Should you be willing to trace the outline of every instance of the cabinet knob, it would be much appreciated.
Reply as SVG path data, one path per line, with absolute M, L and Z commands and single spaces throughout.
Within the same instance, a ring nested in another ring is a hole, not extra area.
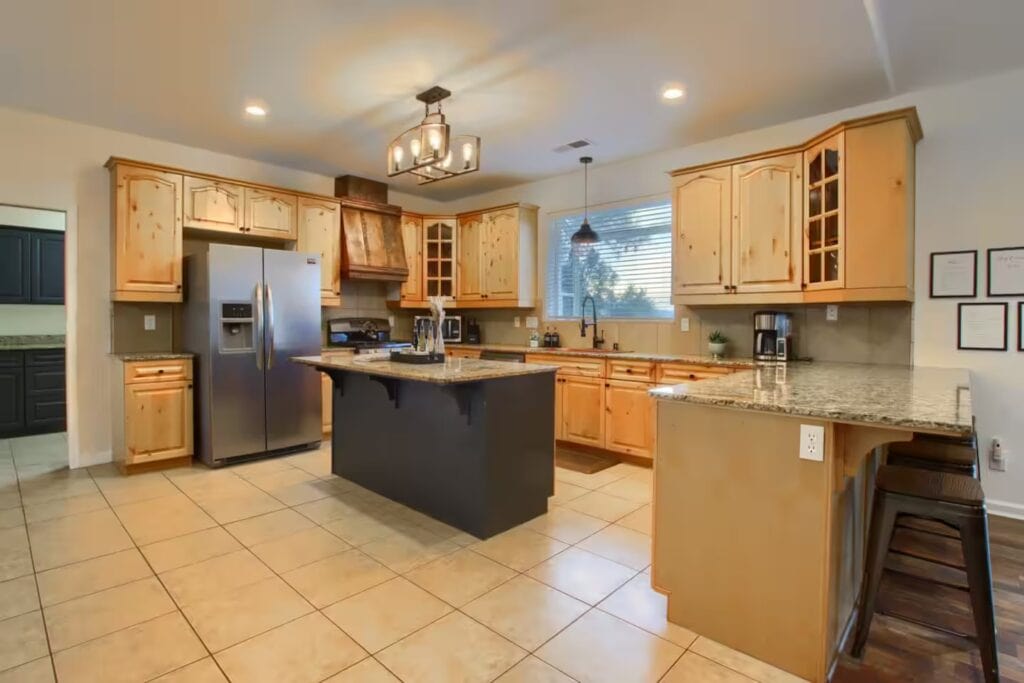
M 159 368 L 157 371 L 157 374 L 164 374 L 165 370 L 163 368 Z
M 187 385 L 187 388 L 192 389 L 193 387 L 193 385 L 191 383 Z
M 177 285 L 176 286 L 176 291 L 181 291 L 182 287 L 183 286 L 179 284 Z
M 694 380 L 696 380 L 696 378 L 695 374 L 690 374 L 689 377 L 689 379 Z

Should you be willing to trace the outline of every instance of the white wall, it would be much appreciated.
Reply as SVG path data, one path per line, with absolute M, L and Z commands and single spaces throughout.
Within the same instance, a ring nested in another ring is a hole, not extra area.
M 985 248 L 1024 245 L 1024 205 L 1020 201 L 1024 179 L 1024 133 L 1019 123 L 1024 115 L 1024 69 L 988 78 L 912 93 L 888 100 L 615 163 L 600 164 L 600 147 L 586 151 L 598 160 L 590 170 L 591 205 L 668 192 L 669 182 L 665 174 L 672 169 L 798 143 L 844 119 L 911 105 L 917 106 L 925 134 L 917 149 L 916 242 L 916 293 L 913 354 L 915 364 L 969 368 L 972 372 L 973 402 L 981 444 L 986 450 L 993 436 L 1000 436 L 1011 453 L 1006 472 L 993 472 L 983 465 L 984 485 L 992 512 L 1024 517 L 1024 352 L 956 351 L 956 301 L 928 299 L 928 261 L 932 251 L 978 249 L 983 263 Z M 451 202 L 446 208 L 449 213 L 520 201 L 540 205 L 542 274 L 550 213 L 582 206 L 582 171 Z M 1011 300 L 1010 345 L 1016 349 L 1016 300 Z M 979 291 L 984 291 L 984 266 L 979 274 Z
M 82 466 L 110 460 L 111 432 L 109 371 L 110 327 L 110 180 L 103 163 L 113 155 L 182 167 L 328 195 L 334 194 L 332 178 L 203 150 L 0 107 L 0 147 L 3 151 L 3 162 L 0 166 L 0 204 L 41 207 L 67 213 L 67 269 L 68 419 L 71 466 Z M 391 201 L 400 205 L 408 201 L 409 208 L 430 210 L 433 204 L 392 192 Z

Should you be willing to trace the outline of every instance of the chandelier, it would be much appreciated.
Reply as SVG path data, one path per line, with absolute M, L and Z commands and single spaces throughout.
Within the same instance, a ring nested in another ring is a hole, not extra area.
M 419 184 L 426 184 L 479 170 L 480 137 L 470 135 L 451 136 L 449 127 L 441 108 L 441 101 L 449 97 L 451 92 L 439 86 L 435 86 L 417 95 L 416 99 L 424 103 L 425 113 L 423 121 L 418 125 L 403 132 L 389 144 L 387 152 L 387 176 L 391 177 L 405 173 L 416 175 Z M 436 111 L 431 112 L 431 105 L 436 105 Z

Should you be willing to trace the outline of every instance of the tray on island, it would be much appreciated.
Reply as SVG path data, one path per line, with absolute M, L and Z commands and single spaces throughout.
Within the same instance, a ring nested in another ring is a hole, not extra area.
M 413 364 L 439 364 L 445 362 L 445 354 L 441 353 L 412 353 L 408 352 L 392 351 L 390 354 L 390 360 L 394 362 Z

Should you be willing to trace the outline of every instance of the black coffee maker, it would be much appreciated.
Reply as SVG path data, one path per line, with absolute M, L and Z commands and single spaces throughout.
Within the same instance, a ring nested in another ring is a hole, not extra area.
M 753 357 L 756 361 L 769 361 L 784 362 L 796 358 L 792 343 L 792 315 L 781 311 L 756 311 L 753 316 L 754 322 Z
M 478 344 L 482 343 L 482 338 L 479 324 L 475 318 L 471 318 L 467 321 L 466 328 L 466 335 L 464 341 L 465 343 L 474 344 Z

